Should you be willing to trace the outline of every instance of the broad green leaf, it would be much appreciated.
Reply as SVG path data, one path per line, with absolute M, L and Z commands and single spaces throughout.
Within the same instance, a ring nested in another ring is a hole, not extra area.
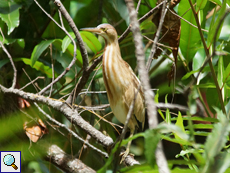
M 51 43 L 55 41 L 56 40 L 45 40 L 47 41 L 43 41 L 37 45 L 35 47 L 33 51 L 31 56 L 31 60 L 32 64 L 31 63 L 32 67 L 33 67 L 33 66 L 38 59 L 45 49 L 47 49 L 47 48 Z
M 205 52 L 202 46 L 202 49 L 199 49 L 196 54 L 194 58 L 193 59 L 192 66 L 192 70 L 195 71 L 199 70 L 202 66 L 205 60 L 206 56 Z
M 83 40 L 87 45 L 95 54 L 100 51 L 102 47 L 100 42 L 98 40 L 95 35 L 90 32 L 82 31 L 80 33 Z
M 217 18 L 213 24 L 214 25 L 210 25 L 208 37 L 207 42 L 208 47 L 210 47 L 210 46 L 213 42 L 215 40 L 213 40 L 216 33 L 217 32 L 217 37 L 216 37 L 218 40 L 220 33 L 223 23 L 222 24 L 218 31 L 217 30 L 217 28 L 219 24 L 220 20 L 224 14 L 226 9 L 226 0 L 224 0 L 221 6 L 221 9 L 220 10 Z M 213 20 L 215 16 L 214 14 L 213 18 Z
M 230 7 L 230 0 L 227 0 L 227 3 Z
M 208 0 L 214 3 L 219 5 L 220 7 L 222 4 L 221 0 Z
M 33 66 L 32 65 L 32 60 L 27 58 L 15 58 L 14 61 L 18 61 L 20 60 L 24 62 L 25 64 L 29 65 L 33 68 L 37 70 L 42 72 L 43 73 L 47 75 L 47 77 L 52 78 L 52 69 L 48 66 L 47 66 L 42 63 L 38 61 L 37 60 Z
M 63 39 L 62 44 L 62 52 L 65 52 L 71 42 L 71 38 L 70 40 L 69 36 L 67 36 Z M 72 38 L 75 39 L 76 38 L 74 33 L 72 32 L 69 33 Z
M 146 130 L 144 134 L 145 142 L 145 148 L 144 153 L 145 151 L 145 156 L 149 165 L 153 167 L 155 166 L 155 151 L 160 140 L 160 133 L 159 133 L 155 130 L 147 130 L 147 132 Z
M 199 41 L 200 43 L 200 38 L 198 29 L 192 26 L 186 22 L 182 20 L 181 21 L 181 31 L 180 44 L 180 48 L 185 59 L 188 61 L 192 60 L 197 51 L 197 47 L 200 46 Z M 192 10 L 187 10 L 191 8 L 190 7 L 189 1 L 186 0 L 180 1 L 178 9 L 178 14 L 193 24 L 196 25 L 196 22 L 192 12 Z M 196 0 L 192 0 L 193 5 L 195 1 Z
M 197 9 L 198 7 L 201 11 L 206 5 L 207 3 L 207 0 L 197 0 Z
M 6 0 L 2 0 L 0 3 L 0 18 L 6 23 L 8 27 L 8 31 L 7 34 L 10 35 L 10 34 L 15 28 L 15 27 L 19 26 L 19 10 L 21 7 L 21 5 L 16 3 L 13 1 Z
M 4 60 L 0 60 L 0 69 L 6 64 L 11 61 L 8 60 L 10 59 L 2 59 Z
M 65 51 L 65 55 L 68 57 L 65 57 L 69 59 L 68 60 L 61 58 L 63 59 L 56 59 L 62 64 L 63 68 L 66 68 L 67 67 L 66 64 L 70 64 L 66 62 L 64 65 L 62 61 L 66 61 L 71 62 L 72 58 L 73 60 L 74 50 L 74 46 L 71 44 L 70 43 Z M 62 47 L 63 43 L 62 45 L 62 41 L 61 39 L 57 39 L 52 43 L 58 50 L 62 51 L 63 50 Z M 77 60 L 76 62 L 79 67 L 82 67 L 82 57 L 79 49 L 78 48 L 76 52 L 77 56 Z

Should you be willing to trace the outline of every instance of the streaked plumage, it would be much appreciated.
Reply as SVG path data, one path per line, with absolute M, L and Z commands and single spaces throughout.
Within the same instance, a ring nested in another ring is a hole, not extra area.
M 93 32 L 100 35 L 104 38 L 106 43 L 104 52 L 103 57 L 103 77 L 110 105 L 113 113 L 120 122 L 124 124 L 125 123 L 127 114 L 128 114 L 129 108 L 132 103 L 134 96 L 137 91 L 140 82 L 129 65 L 129 64 L 124 61 L 121 56 L 117 35 L 115 28 L 109 24 L 102 24 L 94 28 L 88 28 L 82 29 L 88 31 Z M 134 115 L 132 115 L 130 120 L 128 126 L 130 130 L 130 136 L 132 136 L 135 130 L 135 127 L 139 127 L 138 126 L 137 120 L 142 123 L 142 129 L 145 121 L 145 111 L 143 93 L 141 88 L 137 95 L 134 108 Z M 130 142 L 127 147 L 126 151 L 123 158 L 127 156 L 131 142 Z

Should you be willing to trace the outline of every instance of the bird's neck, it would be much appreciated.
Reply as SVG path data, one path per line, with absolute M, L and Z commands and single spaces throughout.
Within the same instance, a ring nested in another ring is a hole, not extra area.
M 117 62 L 115 61 L 118 60 L 122 59 L 121 56 L 119 44 L 117 40 L 116 40 L 112 42 L 106 42 L 106 44 L 104 52 L 104 57 L 102 58 L 107 59 L 111 59 L 109 58 L 113 59 L 113 62 Z

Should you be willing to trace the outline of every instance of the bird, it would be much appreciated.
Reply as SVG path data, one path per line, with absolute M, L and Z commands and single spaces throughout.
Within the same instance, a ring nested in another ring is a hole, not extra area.
M 138 120 L 141 125 L 143 130 L 145 121 L 145 111 L 143 91 L 139 80 L 127 62 L 122 59 L 121 53 L 118 40 L 118 35 L 115 28 L 111 25 L 106 23 L 105 24 L 101 24 L 94 28 L 83 28 L 80 30 L 92 32 L 99 35 L 103 37 L 105 41 L 105 45 L 104 50 L 102 62 L 103 78 L 105 86 L 107 93 L 108 100 L 113 113 L 118 120 L 123 124 L 125 124 L 126 118 L 130 107 L 134 99 L 136 93 L 137 93 L 134 104 L 134 109 L 128 124 L 128 128 L 130 129 L 130 137 L 132 137 L 134 133 L 136 128 L 138 128 Z M 121 162 L 123 162 L 128 155 L 130 150 L 131 142 L 133 141 L 129 141 L 127 145 L 126 150 L 122 155 Z

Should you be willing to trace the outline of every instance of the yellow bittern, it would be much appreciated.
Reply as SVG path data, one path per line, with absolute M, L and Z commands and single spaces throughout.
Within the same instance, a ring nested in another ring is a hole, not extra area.
M 137 120 L 141 123 L 143 128 L 145 120 L 145 110 L 143 94 L 142 89 L 138 90 L 140 82 L 127 62 L 124 61 L 121 56 L 118 40 L 118 36 L 116 31 L 114 27 L 109 24 L 102 24 L 94 28 L 84 28 L 81 30 L 93 32 L 103 37 L 105 41 L 105 46 L 103 56 L 103 77 L 108 98 L 112 112 L 121 123 L 125 124 L 126 119 L 129 109 L 129 108 L 133 101 L 136 93 L 137 93 L 133 113 L 134 113 L 131 117 L 128 126 L 130 130 L 130 137 L 133 136 L 135 129 L 138 125 Z M 123 155 L 122 162 L 128 154 L 131 143 L 131 140 L 127 146 L 125 153 Z

